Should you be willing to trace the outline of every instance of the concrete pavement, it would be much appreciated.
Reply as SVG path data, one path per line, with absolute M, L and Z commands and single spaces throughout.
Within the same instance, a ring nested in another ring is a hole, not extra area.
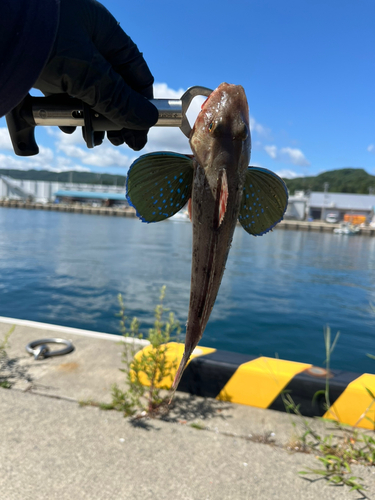
M 309 467 L 316 468 L 318 463 L 312 454 L 292 453 L 286 449 L 299 433 L 300 421 L 282 413 L 178 394 L 174 408 L 165 420 L 139 420 L 134 422 L 113 411 L 107 412 L 91 407 L 80 407 L 77 402 L 81 399 L 110 400 L 110 387 L 113 382 L 122 383 L 124 376 L 120 371 L 122 346 L 113 336 L 103 338 L 88 336 L 68 329 L 56 332 L 52 326 L 45 330 L 31 324 L 17 325 L 10 339 L 9 357 L 12 361 L 10 371 L 18 379 L 12 389 L 0 389 L 0 500 L 69 499 L 136 499 L 175 499 L 179 500 L 212 499 L 331 499 L 354 500 L 362 497 L 358 492 L 349 492 L 349 488 L 329 486 L 322 480 L 311 483 L 301 478 L 298 472 Z M 36 361 L 23 350 L 29 341 L 56 336 L 72 340 L 76 351 L 65 356 Z M 369 498 L 375 499 L 375 467 L 353 466 L 353 475 L 361 476 L 369 487 L 366 491 Z M 0 321 L 0 340 L 9 328 L 9 324 Z M 323 424 L 309 420 L 312 426 L 323 432 Z

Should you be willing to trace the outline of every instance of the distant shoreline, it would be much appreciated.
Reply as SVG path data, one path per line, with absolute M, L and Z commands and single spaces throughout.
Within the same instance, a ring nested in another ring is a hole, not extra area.
M 9 208 L 17 208 L 33 210 L 41 210 L 88 214 L 123 217 L 136 217 L 135 210 L 131 207 L 94 207 L 76 204 L 66 204 L 26 202 L 22 200 L 0 200 L 0 207 Z M 296 230 L 316 232 L 323 232 L 332 233 L 334 228 L 339 227 L 339 224 L 333 224 L 322 221 L 315 221 L 283 220 L 274 228 L 284 230 Z M 375 236 L 375 227 L 365 227 L 361 229 L 361 235 Z
M 22 200 L 0 200 L 0 207 L 11 208 L 17 208 L 35 210 L 41 210 L 65 212 L 104 215 L 126 217 L 136 217 L 135 210 L 131 207 L 94 207 L 86 205 L 81 205 L 76 203 L 72 204 L 58 203 L 44 203 L 26 202 Z

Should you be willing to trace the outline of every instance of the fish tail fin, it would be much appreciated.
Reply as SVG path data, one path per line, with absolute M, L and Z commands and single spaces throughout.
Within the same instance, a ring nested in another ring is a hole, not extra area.
M 184 352 L 183 356 L 176 374 L 172 385 L 172 393 L 170 398 L 169 403 L 170 404 L 172 400 L 177 389 L 181 379 L 186 366 L 190 358 L 193 349 L 188 350 Z

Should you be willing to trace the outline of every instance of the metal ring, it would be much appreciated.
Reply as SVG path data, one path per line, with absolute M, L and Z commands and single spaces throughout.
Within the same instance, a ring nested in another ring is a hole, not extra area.
M 59 338 L 48 338 L 34 341 L 29 343 L 26 347 L 26 351 L 30 354 L 34 355 L 35 360 L 41 357 L 47 358 L 48 357 L 57 356 L 67 354 L 73 351 L 74 347 L 71 341 Z M 56 351 L 51 351 L 47 344 L 51 343 L 59 344 L 63 344 L 67 347 Z
M 188 88 L 181 98 L 182 108 L 182 121 L 180 129 L 184 134 L 189 139 L 192 129 L 186 115 L 188 109 L 194 97 L 199 96 L 204 96 L 209 97 L 214 90 L 204 87 L 198 86 L 195 86 Z

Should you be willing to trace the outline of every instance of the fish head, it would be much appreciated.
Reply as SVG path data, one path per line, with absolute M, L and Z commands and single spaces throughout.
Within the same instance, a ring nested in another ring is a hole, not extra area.
M 206 175 L 210 174 L 217 175 L 224 167 L 227 171 L 228 177 L 232 177 L 240 167 L 245 173 L 250 160 L 251 140 L 249 122 L 249 109 L 245 93 L 242 86 L 223 83 L 213 91 L 203 105 L 192 130 L 190 138 L 190 144 L 196 160 L 206 171 Z

